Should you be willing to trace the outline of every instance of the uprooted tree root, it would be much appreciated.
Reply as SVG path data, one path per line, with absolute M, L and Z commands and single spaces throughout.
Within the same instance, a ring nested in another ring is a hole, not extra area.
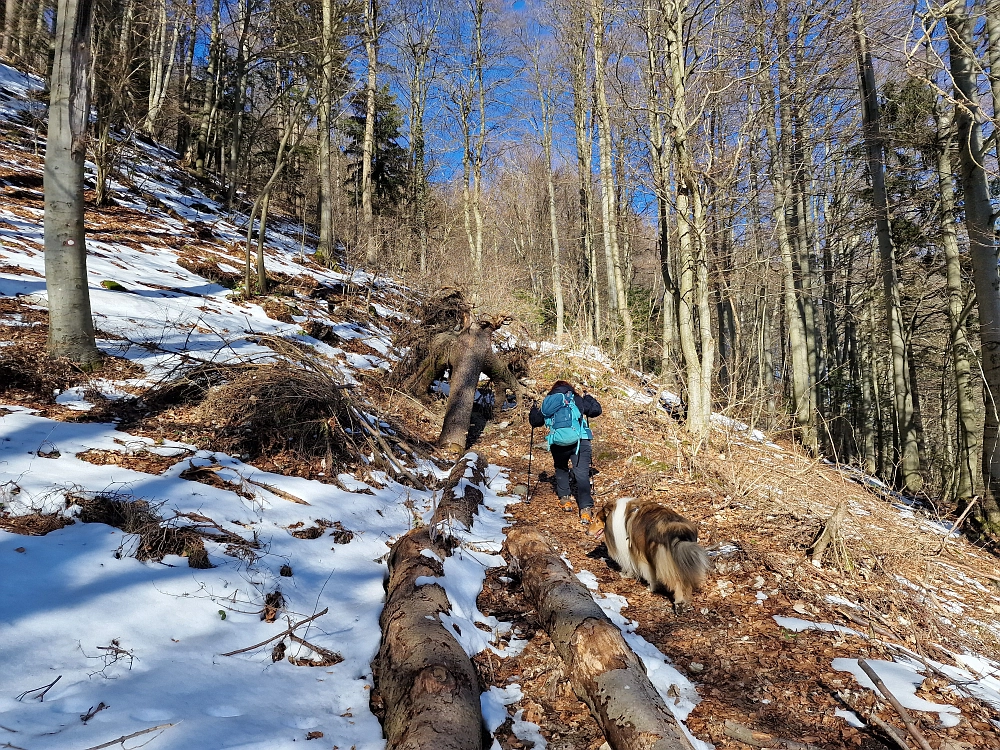
M 410 310 L 413 321 L 398 334 L 394 342 L 397 349 L 406 350 L 406 355 L 393 369 L 389 382 L 422 399 L 433 380 L 441 378 L 446 370 L 461 358 L 463 351 L 458 338 L 475 323 L 493 332 L 511 321 L 507 315 L 475 318 L 471 304 L 460 290 L 448 286 Z M 484 362 L 484 370 L 492 380 L 516 392 L 520 389 L 516 378 L 527 377 L 531 351 L 525 347 L 506 341 L 493 342 L 495 351 L 487 352 Z
M 130 542 L 124 540 L 116 556 L 130 555 L 141 561 L 161 561 L 167 554 L 187 557 L 189 568 L 212 568 L 204 543 L 206 539 L 227 545 L 226 554 L 245 558 L 247 552 L 260 546 L 256 540 L 247 540 L 222 528 L 208 518 L 195 514 L 179 513 L 168 519 L 163 519 L 158 512 L 158 508 L 147 501 L 126 496 L 66 494 L 67 506 L 75 505 L 80 507 L 78 519 L 84 523 L 102 523 L 119 529 L 138 538 L 131 550 L 124 547 Z

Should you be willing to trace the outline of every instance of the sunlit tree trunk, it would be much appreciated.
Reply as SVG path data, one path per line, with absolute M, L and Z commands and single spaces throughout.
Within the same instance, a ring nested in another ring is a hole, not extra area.
M 814 453 L 818 452 L 818 439 L 811 390 L 813 386 L 811 379 L 805 325 L 799 304 L 799 292 L 796 287 L 794 251 L 785 214 L 791 204 L 790 167 L 788 155 L 791 117 L 786 101 L 789 87 L 788 12 L 786 0 L 779 0 L 778 11 L 775 16 L 775 28 L 778 46 L 778 102 L 767 69 L 761 76 L 760 94 L 769 111 L 763 117 L 771 154 L 770 175 L 773 193 L 773 218 L 775 226 L 775 240 L 781 257 L 784 313 L 787 330 L 790 366 L 782 369 L 783 381 L 789 382 L 787 370 L 791 370 L 791 400 L 795 423 L 802 445 Z M 776 127 L 779 117 L 781 125 L 780 138 Z
M 197 146 L 195 166 L 198 176 L 204 176 L 208 154 L 210 128 L 216 112 L 221 68 L 219 59 L 220 29 L 220 19 L 221 13 L 220 0 L 213 0 L 213 5 L 204 98 L 198 130 Z
M 50 102 L 44 178 L 44 234 L 45 272 L 49 309 L 48 354 L 53 357 L 66 357 L 85 366 L 92 366 L 100 360 L 100 352 L 96 348 L 88 284 L 84 218 L 84 167 L 90 106 L 91 42 L 94 4 L 91 0 L 59 0 L 57 8 L 55 51 L 50 87 Z
M 604 246 L 611 276 L 609 280 L 609 297 L 614 303 L 623 325 L 625 355 L 629 362 L 633 356 L 633 322 L 628 303 L 617 235 L 617 208 L 615 204 L 615 190 L 612 159 L 611 124 L 605 82 L 605 33 L 604 0 L 592 0 L 591 7 L 594 45 L 595 93 L 595 111 L 598 128 L 598 143 L 602 200 L 602 215 Z
M 965 197 L 965 213 L 975 290 L 980 322 L 981 356 L 985 410 L 982 452 L 983 499 L 974 514 L 981 528 L 994 535 L 1000 534 L 1000 449 L 997 401 L 1000 396 L 1000 273 L 998 269 L 998 250 L 987 174 L 984 165 L 983 137 L 980 122 L 982 116 L 978 99 L 976 67 L 973 58 L 972 23 L 963 6 L 955 6 L 947 17 L 951 74 L 955 84 L 957 138 L 959 146 L 960 175 Z
M 653 0 L 646 0 L 645 15 L 647 99 L 647 116 L 649 132 L 649 145 L 653 182 L 657 203 L 657 243 L 661 276 L 664 288 L 662 302 L 661 357 L 661 376 L 668 377 L 673 371 L 674 347 L 678 337 L 676 316 L 677 306 L 677 292 L 672 265 L 669 236 L 669 190 L 672 144 L 668 142 L 662 114 L 666 107 L 669 94 L 658 63 L 663 43 L 662 23 L 663 19 L 659 5 Z
M 251 19 L 251 0 L 241 0 L 239 10 L 240 33 L 237 42 L 237 53 L 235 62 L 236 84 L 233 99 L 234 112 L 229 147 L 229 161 L 227 171 L 228 188 L 227 193 L 227 206 L 233 207 L 239 185 L 243 135 L 250 70 L 249 52 Z
M 695 172 L 695 165 L 688 141 L 689 126 L 687 108 L 687 64 L 683 37 L 686 0 L 668 0 L 664 4 L 663 32 L 672 100 L 669 109 L 670 125 L 676 175 L 676 215 L 678 231 L 679 299 L 678 329 L 687 383 L 687 428 L 696 439 L 703 440 L 709 436 L 712 407 L 712 383 L 716 343 L 713 335 L 710 302 L 705 206 Z
M 437 34 L 440 12 L 436 4 L 429 3 L 425 6 L 420 6 L 413 17 L 404 20 L 405 28 L 403 45 L 409 57 L 410 119 L 411 186 L 414 228 L 417 238 L 420 271 L 425 274 L 428 269 L 428 220 L 427 216 L 428 188 L 426 159 L 425 116 L 428 97 L 431 57 L 431 47 Z
M 586 338 L 591 342 L 601 339 L 601 304 L 597 276 L 597 268 L 592 210 L 593 203 L 592 176 L 592 160 L 593 146 L 588 119 L 590 97 L 587 76 L 587 54 L 588 50 L 587 13 L 582 4 L 590 0 L 578 0 L 571 4 L 569 11 L 572 15 L 570 31 L 570 66 L 573 100 L 573 117 L 579 187 L 580 254 L 586 264 L 585 282 L 590 321 L 587 330 Z
M 923 480 L 920 474 L 920 458 L 902 318 L 897 264 L 889 226 L 888 203 L 885 185 L 884 146 L 881 131 L 879 106 L 872 61 L 868 49 L 859 0 L 854 0 L 853 11 L 854 34 L 861 91 L 864 132 L 870 178 L 872 182 L 876 228 L 883 286 L 886 322 L 888 327 L 892 357 L 893 391 L 896 430 L 898 438 L 899 461 L 903 484 L 911 493 L 922 489 Z
M 165 101 L 176 58 L 176 52 L 181 24 L 178 18 L 171 24 L 167 11 L 167 0 L 156 0 L 151 21 L 152 36 L 149 42 L 149 84 L 147 113 L 141 129 L 149 135 L 154 136 L 156 121 Z
M 322 0 L 321 40 L 320 89 L 317 96 L 317 124 L 318 154 L 317 165 L 319 182 L 318 191 L 319 236 L 316 253 L 326 263 L 333 263 L 334 238 L 333 222 L 334 206 L 334 193 L 332 173 L 332 156 L 331 139 L 333 86 L 335 71 L 334 28 L 334 0 Z
M 540 114 L 541 138 L 545 163 L 545 173 L 550 234 L 552 266 L 551 270 L 552 292 L 556 313 L 556 343 L 563 343 L 565 311 L 562 283 L 562 258 L 561 258 L 552 155 L 553 147 L 553 133 L 555 117 L 555 99 L 554 86 L 558 85 L 553 79 L 549 71 L 543 71 L 540 58 L 541 52 L 537 44 L 531 54 Z
M 486 0 L 472 0 L 475 30 L 473 64 L 476 82 L 478 110 L 478 133 L 473 143 L 472 158 L 472 184 L 471 207 L 474 224 L 473 263 L 477 283 L 482 282 L 483 252 L 483 219 L 482 208 L 484 163 L 487 131 L 486 113 L 485 66 L 484 28 L 486 12 Z
M 972 350 L 968 340 L 964 318 L 965 296 L 956 226 L 955 189 L 951 153 L 954 143 L 953 118 L 949 103 L 939 102 L 936 108 L 938 135 L 938 153 L 937 164 L 940 205 L 942 245 L 945 253 L 948 295 L 948 315 L 951 337 L 951 356 L 957 396 L 956 433 L 957 437 L 955 497 L 960 501 L 967 501 L 975 494 L 977 475 L 973 468 L 980 448 L 975 422 L 976 407 L 971 369 Z M 950 434 L 946 438 L 948 445 L 952 438 Z
M 365 0 L 365 32 L 364 43 L 367 61 L 366 96 L 366 117 L 362 150 L 362 179 L 361 184 L 363 236 L 366 248 L 366 259 L 369 264 L 375 263 L 377 251 L 375 237 L 373 206 L 373 187 L 372 176 L 376 111 L 376 104 L 379 32 L 378 25 L 378 0 Z

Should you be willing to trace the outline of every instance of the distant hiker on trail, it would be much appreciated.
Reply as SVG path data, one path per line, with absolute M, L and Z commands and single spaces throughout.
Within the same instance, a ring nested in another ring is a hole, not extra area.
M 529 414 L 529 424 L 534 428 L 544 425 L 550 429 L 547 438 L 554 464 L 557 496 L 561 508 L 567 512 L 579 508 L 581 522 L 586 524 L 592 520 L 594 503 L 591 493 L 590 472 L 593 434 L 589 426 L 589 418 L 600 416 L 602 412 L 601 404 L 590 394 L 579 395 L 570 383 L 558 379 L 540 405 L 534 402 Z M 570 462 L 576 485 L 576 498 L 571 494 L 569 468 Z

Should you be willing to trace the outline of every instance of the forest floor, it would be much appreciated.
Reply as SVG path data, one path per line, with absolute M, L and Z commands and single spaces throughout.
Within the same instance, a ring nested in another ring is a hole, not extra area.
M 346 465 L 277 445 L 247 453 L 248 428 L 235 419 L 253 400 L 224 412 L 181 397 L 144 411 L 127 398 L 161 386 L 196 365 L 272 361 L 277 338 L 323 359 L 350 385 L 358 408 L 428 452 L 444 410 L 387 389 L 384 376 L 396 360 L 391 339 L 415 295 L 388 279 L 319 267 L 280 221 L 268 234 L 267 264 L 276 293 L 249 301 L 234 292 L 241 266 L 242 217 L 225 211 L 158 146 L 138 144 L 115 187 L 116 206 L 87 209 L 90 288 L 105 369 L 94 377 L 43 356 L 47 331 L 42 244 L 41 160 L 36 129 L 11 121 L 0 145 L 0 635 L 6 668 L 0 673 L 0 745 L 36 750 L 89 746 L 153 726 L 150 748 L 228 747 L 279 750 L 305 739 L 324 739 L 316 747 L 382 748 L 381 728 L 369 704 L 386 554 L 395 538 L 428 518 L 448 461 L 410 460 L 429 489 L 404 485 L 373 464 Z M 889 747 L 871 714 L 901 729 L 899 717 L 860 675 L 857 659 L 864 657 L 915 715 L 921 732 L 937 750 L 1000 747 L 1000 564 L 997 557 L 950 532 L 950 521 L 855 472 L 808 458 L 785 440 L 771 441 L 720 416 L 707 446 L 693 446 L 681 426 L 659 407 L 661 388 L 611 366 L 601 353 L 540 345 L 530 367 L 539 396 L 556 377 L 584 385 L 604 404 L 604 415 L 594 421 L 597 502 L 623 496 L 660 500 L 697 522 L 715 568 L 689 611 L 675 616 L 668 601 L 614 572 L 575 516 L 557 509 L 542 431 L 534 432 L 530 503 L 518 502 L 506 488 L 528 480 L 528 402 L 494 416 L 472 447 L 490 459 L 491 489 L 474 531 L 485 536 L 464 562 L 483 592 L 466 610 L 468 629 L 493 627 L 496 643 L 473 651 L 497 744 L 501 747 L 597 748 L 604 740 L 501 557 L 503 521 L 541 528 L 639 652 L 655 684 L 696 739 L 719 748 L 747 747 L 727 734 L 736 725 L 823 748 Z M 153 531 L 200 535 L 205 568 L 188 548 L 145 550 L 144 535 L 110 514 L 114 501 L 157 511 Z M 290 646 L 287 660 L 269 645 L 232 656 L 226 654 L 278 634 L 284 622 L 324 611 L 306 635 L 315 648 Z M 805 550 L 841 501 L 848 507 L 837 555 L 818 569 L 807 560 Z M 5 97 L 39 85 L 0 66 Z
M 810 458 L 788 443 L 761 442 L 720 419 L 710 443 L 695 454 L 681 427 L 664 413 L 634 379 L 619 377 L 598 361 L 557 352 L 533 359 L 533 375 L 540 387 L 560 377 L 584 384 L 604 405 L 604 415 L 594 420 L 595 502 L 623 496 L 653 499 L 674 508 L 700 525 L 701 542 L 714 556 L 714 572 L 688 612 L 675 616 L 668 601 L 613 571 L 604 558 L 607 549 L 586 535 L 576 515 L 557 508 L 550 458 L 536 430 L 529 503 L 510 507 L 515 522 L 540 528 L 584 581 L 596 582 L 596 597 L 623 597 L 628 627 L 654 646 L 697 689 L 699 701 L 685 721 L 692 734 L 721 748 L 746 747 L 725 733 L 727 720 L 770 735 L 827 748 L 881 747 L 889 741 L 857 714 L 874 713 L 906 734 L 898 714 L 872 690 L 859 688 L 857 659 L 867 659 L 904 704 L 914 708 L 920 730 L 935 748 L 994 748 L 1000 746 L 1000 674 L 996 661 L 1000 651 L 1000 560 L 950 532 L 950 522 L 856 474 Z M 489 664 L 497 684 L 517 678 L 524 696 L 524 717 L 539 724 L 551 747 L 597 749 L 603 741 L 598 728 L 562 678 L 560 661 L 516 588 L 497 570 L 491 572 L 479 604 L 484 613 L 513 618 L 530 643 L 520 656 Z M 488 430 L 478 447 L 494 462 L 510 466 L 517 481 L 526 481 L 530 430 L 521 415 L 504 430 Z M 841 501 L 847 504 L 839 558 L 818 569 L 806 557 L 807 548 Z M 515 737 L 507 737 L 503 747 L 524 747 Z M 686 702 L 679 679 L 675 702 Z M 837 697 L 838 692 L 851 701 L 856 713 Z

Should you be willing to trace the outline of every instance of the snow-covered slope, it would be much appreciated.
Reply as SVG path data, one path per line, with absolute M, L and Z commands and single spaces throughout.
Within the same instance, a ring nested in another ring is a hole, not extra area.
M 260 304 L 241 302 L 232 290 L 193 271 L 227 280 L 240 275 L 243 216 L 228 214 L 173 165 L 174 153 L 141 142 L 128 148 L 115 189 L 116 206 L 88 211 L 89 285 L 101 350 L 139 365 L 138 376 L 125 381 L 96 380 L 59 394 L 48 416 L 0 397 L 0 511 L 12 529 L 32 518 L 77 520 L 39 537 L 0 531 L 0 746 L 28 748 L 86 748 L 158 726 L 132 742 L 154 739 L 156 748 L 284 748 L 322 735 L 321 747 L 382 748 L 381 727 L 370 709 L 371 660 L 378 649 L 386 554 L 392 541 L 430 513 L 434 493 L 401 485 L 369 467 L 363 479 L 341 473 L 337 484 L 267 473 L 234 457 L 179 442 L 134 435 L 106 423 L 67 421 L 73 410 L 87 410 L 95 387 L 114 399 L 199 361 L 257 361 L 274 357 L 260 337 L 269 334 L 310 348 L 333 363 L 348 384 L 362 371 L 390 366 L 392 320 L 399 319 L 404 290 L 363 272 L 336 272 L 315 264 L 293 227 L 268 231 L 267 270 L 286 287 L 284 296 Z M 0 303 L 0 335 L 5 346 L 30 327 L 44 326 L 46 300 L 42 243 L 41 158 L 35 153 L 36 133 L 30 123 L 15 121 L 28 107 L 23 97 L 41 82 L 0 65 L 0 116 L 8 133 L 0 153 Z M 169 529 L 204 529 L 209 568 L 191 567 L 193 556 L 144 559 L 139 536 L 95 520 L 85 507 L 96 498 L 102 503 L 141 501 Z M 477 546 L 498 549 L 506 499 L 490 494 L 493 541 L 478 539 Z M 287 624 L 325 612 L 295 634 L 320 650 L 284 638 L 285 659 L 273 650 Z M 366 295 L 336 307 L 313 291 L 350 285 Z M 464 556 L 462 582 L 481 580 L 490 555 Z M 283 601 L 275 623 L 261 619 L 278 590 Z M 458 617 L 475 618 L 475 594 Z M 425 477 L 440 478 L 434 465 L 420 463 Z M 506 483 L 493 466 L 493 487 L 501 491 Z

